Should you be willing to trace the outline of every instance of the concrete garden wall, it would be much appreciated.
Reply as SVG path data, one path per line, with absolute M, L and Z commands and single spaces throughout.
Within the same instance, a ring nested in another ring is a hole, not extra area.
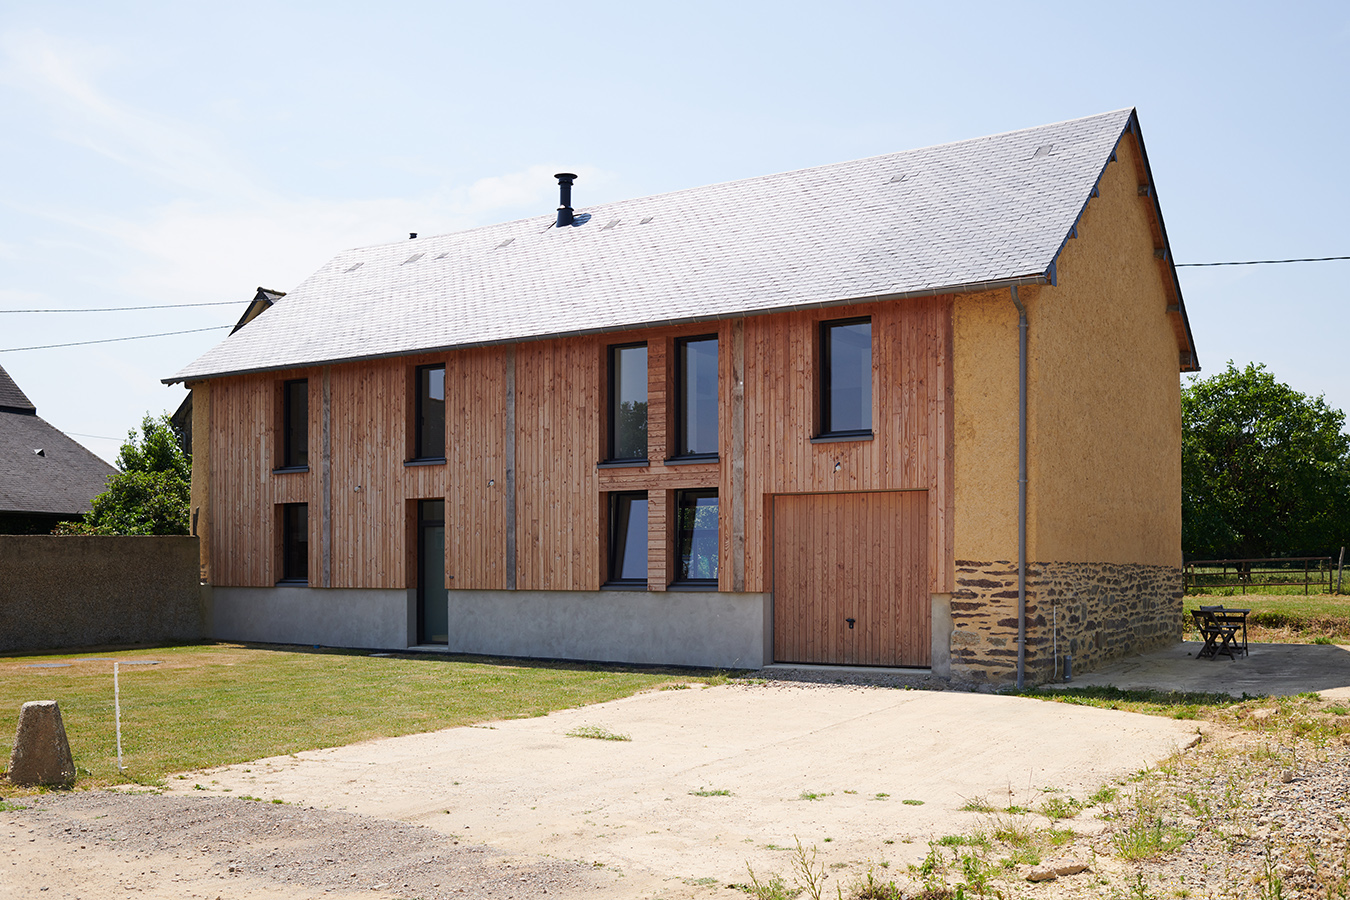
M 0 652 L 67 648 L 106 644 L 128 644 L 201 639 L 205 635 L 200 586 L 197 537 L 157 536 L 40 536 L 0 535 Z

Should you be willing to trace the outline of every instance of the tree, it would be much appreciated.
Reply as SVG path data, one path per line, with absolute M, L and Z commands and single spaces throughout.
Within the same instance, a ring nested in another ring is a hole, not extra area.
M 191 459 L 183 450 L 178 431 L 167 414 L 156 418 L 146 415 L 142 422 L 140 437 L 133 429 L 119 451 L 117 464 L 120 471 L 110 479 L 106 491 L 93 499 L 91 511 L 82 522 L 61 523 L 58 534 L 189 535 Z
M 1328 406 L 1322 397 L 1309 397 L 1280 382 L 1259 363 L 1238 370 L 1230 360 L 1225 371 L 1206 379 L 1193 379 L 1182 389 L 1183 450 L 1183 549 L 1187 558 L 1250 558 L 1328 555 L 1350 536 L 1350 437 L 1345 432 L 1345 413 Z

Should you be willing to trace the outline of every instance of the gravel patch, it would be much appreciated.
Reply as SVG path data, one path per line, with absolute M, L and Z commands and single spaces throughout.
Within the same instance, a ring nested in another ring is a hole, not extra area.
M 283 888 L 294 886 L 325 891 L 372 891 L 408 898 L 519 897 L 553 894 L 586 895 L 595 881 L 589 865 L 546 858 L 524 862 L 486 846 L 465 844 L 426 827 L 315 808 L 223 798 L 197 798 L 95 791 L 43 795 L 10 802 L 30 807 L 0 813 L 0 834 L 10 842 L 45 840 L 66 845 L 71 854 L 113 853 L 126 857 L 158 860 L 159 866 L 225 877 L 221 889 L 229 897 L 231 879 L 262 880 Z M 23 875 L 10 871 L 5 880 Z

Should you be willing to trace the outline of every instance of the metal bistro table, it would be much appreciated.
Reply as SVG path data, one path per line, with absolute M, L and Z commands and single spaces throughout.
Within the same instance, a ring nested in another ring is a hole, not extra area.
M 1249 655 L 1247 636 L 1247 619 L 1250 609 L 1226 608 L 1222 606 L 1201 606 L 1192 613 L 1194 622 L 1204 641 L 1204 645 L 1196 657 L 1212 660 L 1222 654 L 1234 660 L 1237 653 Z M 1238 636 L 1239 630 L 1242 636 L 1239 642 Z

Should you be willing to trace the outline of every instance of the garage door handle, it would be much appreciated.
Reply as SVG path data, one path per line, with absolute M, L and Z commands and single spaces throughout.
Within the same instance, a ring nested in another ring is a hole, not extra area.
M 854 618 L 846 618 L 846 622 L 848 623 L 849 629 L 853 629 L 856 621 Z

